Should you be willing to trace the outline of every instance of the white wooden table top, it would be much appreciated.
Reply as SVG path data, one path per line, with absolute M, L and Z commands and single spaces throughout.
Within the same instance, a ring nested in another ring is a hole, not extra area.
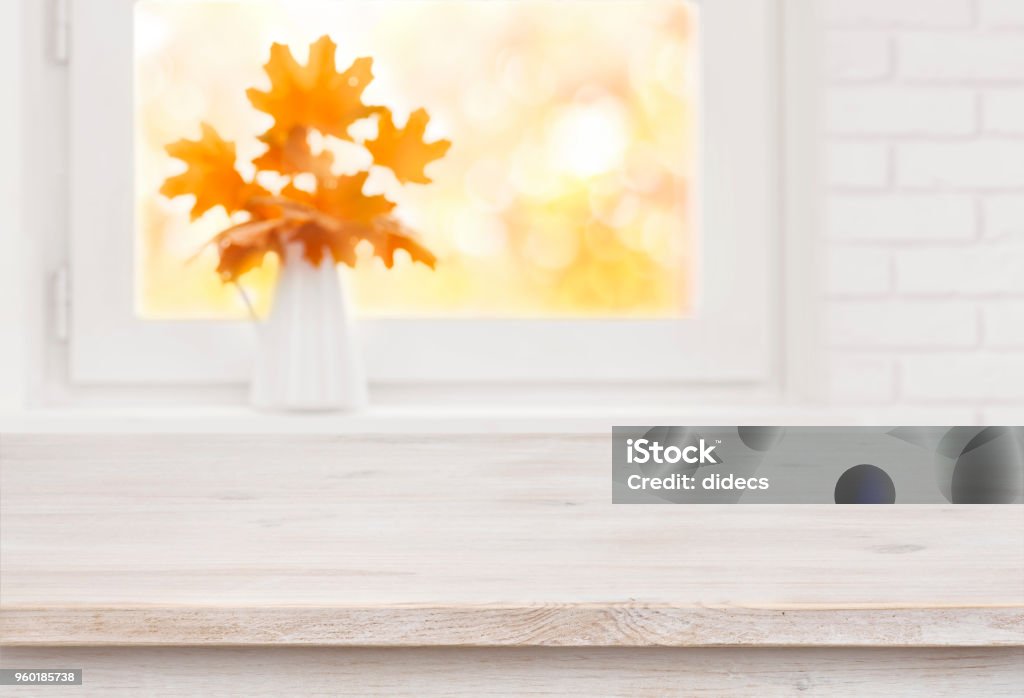
M 0 641 L 7 645 L 188 644 L 457 645 L 867 646 L 1024 645 L 1024 506 L 708 506 L 611 504 L 610 435 L 600 435 L 179 435 L 3 434 L 0 438 Z

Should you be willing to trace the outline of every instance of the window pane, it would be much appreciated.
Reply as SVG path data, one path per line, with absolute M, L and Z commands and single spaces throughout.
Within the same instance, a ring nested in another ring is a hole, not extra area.
M 686 314 L 694 294 L 694 166 L 697 105 L 696 12 L 682 0 L 445 0 L 254 4 L 145 0 L 135 6 L 136 192 L 138 231 L 138 308 L 146 318 L 232 317 L 245 315 L 237 290 L 216 275 L 216 252 L 202 243 L 233 222 L 219 207 L 190 223 L 188 197 L 169 200 L 157 193 L 163 180 L 184 168 L 163 150 L 172 141 L 198 138 L 200 121 L 211 123 L 223 137 L 236 142 L 240 171 L 252 174 L 251 161 L 265 149 L 257 138 L 272 122 L 248 103 L 246 88 L 269 86 L 264 69 L 272 42 L 286 43 L 304 64 L 309 44 L 326 33 L 338 44 L 337 68 L 344 70 L 358 56 L 372 56 L 374 80 L 364 94 L 365 103 L 390 106 L 399 125 L 419 106 L 429 111 L 428 140 L 445 137 L 454 143 L 444 158 L 427 166 L 433 184 L 403 186 L 374 168 L 366 186 L 398 202 L 395 212 L 439 258 L 434 272 L 399 253 L 392 271 L 366 249 L 351 277 L 357 307 L 365 316 L 654 317 Z M 310 145 L 332 151 L 338 172 L 365 168 L 368 153 L 350 142 L 313 137 Z M 268 305 L 277 267 L 273 260 L 240 280 L 260 310 Z M 286 180 L 263 182 L 277 188 Z

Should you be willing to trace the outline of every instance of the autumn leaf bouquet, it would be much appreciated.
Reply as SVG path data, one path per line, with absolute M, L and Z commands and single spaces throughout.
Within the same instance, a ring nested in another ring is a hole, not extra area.
M 328 256 L 335 262 L 355 266 L 357 245 L 365 240 L 388 268 L 392 268 L 397 250 L 405 250 L 413 261 L 435 267 L 435 256 L 415 240 L 411 231 L 393 214 L 396 204 L 383 195 L 364 193 L 370 168 L 351 174 L 336 174 L 333 154 L 326 149 L 315 153 L 309 142 L 313 133 L 363 146 L 372 157 L 372 165 L 389 169 L 400 184 L 429 184 L 424 168 L 444 155 L 451 145 L 446 139 L 427 143 L 424 136 L 429 117 L 424 109 L 415 110 L 401 127 L 396 126 L 390 108 L 364 104 L 362 95 L 373 78 L 371 57 L 358 58 L 345 70 L 338 73 L 335 62 L 336 44 L 326 35 L 311 45 L 306 66 L 298 63 L 287 46 L 273 43 L 265 69 L 270 81 L 269 90 L 249 89 L 246 95 L 254 108 L 273 117 L 273 125 L 259 137 L 266 150 L 251 162 L 257 174 L 247 179 L 236 169 L 236 144 L 223 139 L 212 126 L 203 122 L 199 140 L 180 140 L 166 147 L 169 155 L 186 163 L 186 171 L 167 179 L 159 191 L 168 198 L 193 195 L 192 220 L 220 205 L 238 222 L 209 240 L 220 256 L 217 271 L 225 282 L 234 282 L 246 272 L 261 265 L 268 252 L 286 261 L 285 249 L 297 248 L 315 268 Z M 348 133 L 354 123 L 375 118 L 378 130 L 373 138 L 358 139 Z M 258 183 L 260 172 L 274 172 L 284 184 L 275 191 Z
M 236 283 L 244 273 L 261 265 L 268 254 L 276 255 L 283 264 L 270 315 L 258 325 L 250 398 L 254 407 L 276 409 L 353 409 L 366 403 L 367 390 L 358 347 L 337 275 L 329 262 L 355 266 L 358 246 L 368 247 L 391 269 L 397 252 L 404 250 L 413 261 L 435 267 L 435 256 L 418 242 L 393 212 L 397 204 L 385 195 L 365 191 L 372 168 L 388 168 L 399 185 L 430 183 L 424 168 L 447 153 L 449 141 L 426 142 L 425 133 L 429 118 L 425 109 L 414 111 L 399 128 L 389 108 L 365 104 L 362 96 L 373 78 L 371 57 L 359 58 L 341 73 L 335 63 L 336 44 L 325 35 L 310 46 L 307 64 L 299 64 L 287 46 L 274 44 L 265 67 L 270 89 L 249 89 L 246 94 L 253 108 L 272 117 L 272 125 L 258 137 L 264 148 L 248 167 L 238 168 L 236 145 L 222 138 L 212 126 L 202 123 L 199 140 L 180 140 L 166 147 L 169 155 L 186 163 L 184 171 L 167 179 L 159 190 L 165 197 L 193 196 L 192 220 L 220 205 L 233 222 L 209 241 L 219 255 L 217 271 L 223 281 Z M 335 138 L 366 150 L 365 169 L 344 174 L 331 149 Z

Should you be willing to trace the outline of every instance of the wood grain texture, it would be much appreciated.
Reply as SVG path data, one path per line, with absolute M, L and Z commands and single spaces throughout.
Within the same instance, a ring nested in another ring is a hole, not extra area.
M 1024 621 L 1006 608 L 863 608 L 853 609 L 793 607 L 786 609 L 771 608 L 647 606 L 632 604 L 600 604 L 532 606 L 460 605 L 409 606 L 394 604 L 368 607 L 128 607 L 17 608 L 4 610 L 1 643 L 13 646 L 199 645 L 208 646 L 273 645 L 363 647 L 455 646 L 462 647 L 540 646 L 557 647 L 800 647 L 870 647 L 1021 646 Z
M 318 644 L 332 645 L 919 646 L 1024 646 L 1024 506 L 909 507 L 612 505 L 608 435 L 243 435 L 0 435 L 0 642 L 8 644 Z
M 891 650 L 813 649 L 786 650 L 531 648 L 475 649 L 396 649 L 390 650 L 307 648 L 230 649 L 136 648 L 2 649 L 3 666 L 83 669 L 82 687 L 20 688 L 11 691 L 18 696 L 233 696 L 397 696 L 625 696 L 638 698 L 659 696 L 810 696 L 962 696 L 966 698 L 1019 696 L 1024 677 L 1024 649 L 895 649 Z

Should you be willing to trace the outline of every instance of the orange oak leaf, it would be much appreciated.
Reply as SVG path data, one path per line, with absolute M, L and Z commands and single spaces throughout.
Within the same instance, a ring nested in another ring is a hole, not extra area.
M 389 216 L 377 219 L 374 225 L 374 236 L 370 238 L 374 248 L 374 254 L 384 262 L 386 268 L 391 269 L 394 264 L 394 253 L 399 250 L 405 250 L 413 262 L 420 262 L 434 270 L 436 263 L 436 257 L 428 250 L 417 242 L 408 234 L 408 230 L 395 218 Z
M 275 172 L 291 179 L 276 196 L 254 181 L 247 181 L 236 169 L 236 147 L 204 122 L 199 140 L 184 139 L 166 147 L 170 155 L 185 162 L 186 172 L 167 178 L 160 190 L 167 197 L 190 195 L 196 198 L 190 213 L 193 219 L 220 205 L 230 214 L 243 210 L 250 219 L 227 228 L 211 240 L 219 255 L 218 273 L 225 282 L 232 282 L 262 263 L 268 253 L 283 259 L 286 247 L 299 243 L 308 262 L 319 266 L 329 256 L 334 262 L 356 266 L 356 246 L 365 239 L 388 268 L 394 267 L 396 253 L 404 249 L 412 260 L 434 268 L 437 260 L 392 213 L 396 205 L 383 195 L 363 192 L 370 172 L 340 176 L 333 174 L 334 156 L 328 151 L 313 153 L 309 139 L 312 132 L 356 142 L 347 132 L 351 123 L 378 113 L 379 129 L 375 140 L 361 144 L 369 149 L 375 164 L 390 168 L 400 182 L 430 183 L 423 169 L 446 153 L 451 144 L 446 140 L 426 143 L 424 137 L 429 115 L 421 109 L 411 114 L 403 128 L 396 128 L 388 108 L 364 105 L 361 95 L 373 78 L 371 58 L 360 58 L 340 74 L 335 65 L 336 44 L 326 35 L 310 46 L 308 62 L 301 66 L 286 46 L 274 43 L 265 69 L 270 79 L 270 90 L 249 89 L 247 94 L 253 107 L 272 116 L 275 124 L 258 138 L 267 149 L 252 162 L 258 172 Z M 316 186 L 309 192 L 294 184 L 298 174 L 312 174 Z
M 413 262 L 420 262 L 432 268 L 436 266 L 436 257 L 413 238 L 413 232 L 398 219 L 390 215 L 378 215 L 369 222 L 340 219 L 313 206 L 314 194 L 286 187 L 280 196 L 261 199 L 258 203 L 281 210 L 285 218 L 294 221 L 296 226 L 282 236 L 283 240 L 301 242 L 305 247 L 304 256 L 316 266 L 323 258 L 325 249 L 330 251 L 335 261 L 355 267 L 356 259 L 355 246 L 362 240 L 368 240 L 374 248 L 374 254 L 381 258 L 387 268 L 393 268 L 395 251 L 405 250 Z
M 344 72 L 338 73 L 335 62 L 336 45 L 326 34 L 310 46 L 308 62 L 303 66 L 298 63 L 286 45 L 276 43 L 272 45 L 270 58 L 265 67 L 272 88 L 266 91 L 250 88 L 246 93 L 253 107 L 272 116 L 276 122 L 271 130 L 287 135 L 296 127 L 314 128 L 324 134 L 351 140 L 346 131 L 352 123 L 375 113 L 376 109 L 362 103 L 362 94 L 372 79 L 372 59 L 367 57 L 359 58 Z
M 250 270 L 260 267 L 268 251 L 267 247 L 255 246 L 246 246 L 230 244 L 220 249 L 217 271 L 223 281 L 228 282 L 233 282 Z
M 304 257 L 315 267 L 320 265 L 324 258 L 325 252 L 329 252 L 335 263 L 343 263 L 351 267 L 355 267 L 356 261 L 355 246 L 359 240 L 356 236 L 347 233 L 343 230 L 333 226 L 329 227 L 311 221 L 297 229 L 292 239 L 303 244 Z
M 368 223 L 377 217 L 388 213 L 396 206 L 383 195 L 367 195 L 362 192 L 369 173 L 361 172 L 354 175 L 337 177 L 326 180 L 318 180 L 318 185 L 313 193 L 303 191 L 290 184 L 282 190 L 282 196 L 311 207 L 340 220 L 357 223 Z
M 296 125 L 286 134 L 273 128 L 258 139 L 267 145 L 267 150 L 253 161 L 253 165 L 259 170 L 277 172 L 284 175 L 294 175 L 308 172 L 319 178 L 332 177 L 331 169 L 335 160 L 332 153 L 326 150 L 314 155 L 308 141 L 308 129 Z
M 251 198 L 267 193 L 259 185 L 245 181 L 235 168 L 236 152 L 234 143 L 224 140 L 213 127 L 206 123 L 201 123 L 201 137 L 195 141 L 183 139 L 166 146 L 166 152 L 172 157 L 183 161 L 188 166 L 184 173 L 167 178 L 159 192 L 169 198 L 188 195 L 195 196 L 195 202 L 191 210 L 191 218 L 195 220 L 209 210 L 220 205 L 230 214 L 244 209 Z
M 424 142 L 424 133 L 430 117 L 425 109 L 418 109 L 410 115 L 404 128 L 398 129 L 394 124 L 391 112 L 386 109 L 380 109 L 378 134 L 375 140 L 366 142 L 365 147 L 369 150 L 377 164 L 391 169 L 399 181 L 426 184 L 433 181 L 423 173 L 426 165 L 444 156 L 452 144 L 447 139 L 429 143 Z
M 225 282 L 237 281 L 240 276 L 261 265 L 266 254 L 272 252 L 280 256 L 283 248 L 283 235 L 294 227 L 294 223 L 284 218 L 270 220 L 254 220 L 230 227 L 219 234 L 211 241 L 217 246 L 219 257 L 217 272 Z

